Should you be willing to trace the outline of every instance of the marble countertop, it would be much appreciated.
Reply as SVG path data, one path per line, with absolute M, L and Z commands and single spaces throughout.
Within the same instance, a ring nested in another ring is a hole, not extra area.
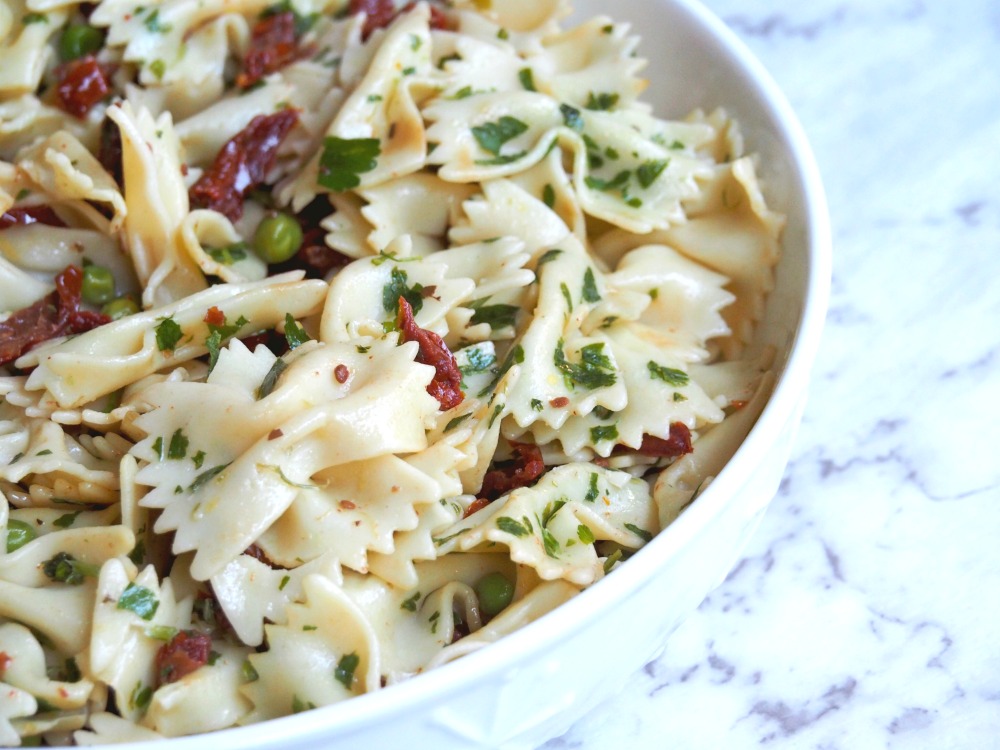
M 1000 5 L 994 0 L 816 0 L 704 0 L 760 57 L 790 99 L 813 145 L 828 193 L 834 230 L 834 270 L 831 305 L 803 423 L 780 491 L 737 568 L 669 640 L 665 653 L 635 676 L 617 697 L 544 748 L 751 748 L 851 750 L 874 748 L 1000 748 L 1000 628 L 992 618 L 1000 612 L 1000 365 L 1000 180 Z

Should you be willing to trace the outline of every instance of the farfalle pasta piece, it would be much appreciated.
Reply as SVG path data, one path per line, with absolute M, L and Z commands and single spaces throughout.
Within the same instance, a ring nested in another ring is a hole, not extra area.
M 37 639 L 28 628 L 16 623 L 9 622 L 0 625 L 0 652 L 7 656 L 3 673 L 4 683 L 29 693 L 37 700 L 43 701 L 55 710 L 68 710 L 84 708 L 94 688 L 94 683 L 86 678 L 68 681 L 51 678 L 47 672 L 45 652 Z M 9 694 L 3 693 L 6 702 Z
M 455 549 L 469 551 L 492 542 L 501 543 L 509 547 L 511 561 L 533 567 L 544 581 L 562 578 L 575 585 L 587 585 L 603 575 L 603 564 L 592 544 L 597 540 L 613 541 L 627 548 L 636 549 L 647 543 L 660 528 L 647 483 L 624 472 L 607 470 L 588 464 L 568 464 L 550 470 L 534 486 L 517 489 L 476 512 L 445 533 L 441 546 L 442 555 Z
M 32 12 L 27 3 L 20 0 L 7 0 L 0 10 L 0 48 L 4 62 L 0 69 L 0 91 L 5 97 L 35 91 L 38 87 L 51 53 L 47 41 L 65 24 L 68 14 L 64 8 L 57 8 L 44 13 Z
M 62 408 L 81 406 L 162 369 L 208 353 L 206 342 L 212 333 L 204 319 L 210 308 L 217 308 L 232 326 L 242 318 L 244 322 L 232 334 L 274 328 L 289 314 L 298 319 L 317 312 L 327 290 L 326 283 L 316 280 L 301 280 L 301 273 L 290 273 L 255 282 L 217 285 L 161 308 L 123 318 L 61 343 L 37 348 L 17 361 L 19 367 L 36 366 L 26 382 L 26 390 L 47 390 Z
M 254 705 L 246 721 L 260 721 L 340 701 L 360 693 L 380 689 L 380 648 L 369 623 L 348 596 L 334 582 L 314 574 L 303 581 L 305 603 L 289 605 L 287 625 L 270 625 L 266 627 L 269 650 L 263 653 L 249 655 L 248 660 L 260 678 L 247 684 L 241 689 Z

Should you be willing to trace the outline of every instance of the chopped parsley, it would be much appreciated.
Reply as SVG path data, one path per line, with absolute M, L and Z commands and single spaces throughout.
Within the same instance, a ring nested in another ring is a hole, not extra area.
M 506 143 L 527 131 L 528 127 L 525 123 L 511 116 L 505 115 L 495 122 L 488 122 L 471 128 L 472 134 L 482 149 L 494 155 L 499 157 L 501 147 Z
M 541 525 L 544 529 L 551 520 L 567 503 L 567 499 L 563 497 L 548 503 L 543 511 L 541 521 Z
M 530 403 L 531 407 L 534 411 L 540 412 L 543 411 L 543 405 L 542 401 L 536 398 L 532 398 Z
M 209 352 L 209 366 L 210 370 L 214 369 L 218 359 L 221 347 L 225 340 L 230 338 L 249 322 L 242 314 L 233 324 L 229 324 L 224 314 L 222 325 L 217 325 L 210 323 L 206 324 L 210 332 L 205 341 L 205 345 Z
M 415 612 L 422 593 L 418 591 L 412 595 L 401 603 L 400 608 L 407 611 Z
M 584 524 L 579 524 L 577 530 L 577 535 L 580 541 L 585 544 L 593 544 L 596 540 L 592 530 Z
M 651 541 L 653 535 L 648 531 L 637 526 L 631 523 L 624 523 L 625 528 L 635 535 L 647 542 Z
M 539 259 L 536 265 L 536 269 L 553 260 L 564 251 L 557 248 L 555 249 L 551 249 L 545 252 Z
M 206 253 L 216 262 L 228 266 L 232 265 L 238 261 L 243 260 L 247 258 L 247 244 L 244 242 L 237 242 L 220 248 L 207 248 Z
M 563 340 L 560 338 L 554 353 L 554 363 L 561 372 L 568 387 L 580 386 L 587 389 L 592 390 L 613 385 L 617 380 L 615 372 L 609 357 L 603 353 L 604 343 L 599 342 L 586 345 L 580 351 L 580 363 L 569 362 L 563 350 Z
M 568 309 L 569 313 L 573 311 L 573 306 L 572 297 L 569 289 L 566 283 L 562 282 L 560 285 L 560 289 L 565 300 L 567 304 Z
M 525 90 L 534 92 L 537 91 L 533 77 L 533 71 L 530 67 L 526 67 L 519 70 L 518 77 L 522 86 Z
M 268 372 L 265 376 L 261 384 L 257 389 L 255 395 L 257 400 L 261 400 L 271 394 L 276 386 L 281 375 L 287 367 L 287 363 L 279 357 L 275 361 Z
M 524 362 L 524 351 L 522 346 L 518 344 L 510 350 L 502 365 L 491 383 L 478 394 L 479 398 L 491 391 L 514 364 L 520 364 Z
M 556 198 L 554 189 L 552 185 L 547 183 L 543 188 L 542 199 L 546 206 L 551 209 L 554 207 Z
M 283 591 L 284 589 L 290 581 L 290 575 L 284 575 L 281 579 L 278 586 L 278 591 Z
M 99 566 L 78 560 L 67 552 L 59 552 L 50 559 L 44 562 L 42 566 L 42 571 L 50 580 L 71 585 L 81 585 L 87 576 L 97 578 L 99 572 Z
M 584 120 L 579 110 L 567 104 L 564 103 L 560 105 L 560 110 L 565 125 L 574 131 L 581 132 L 584 126 Z
M 546 553 L 549 557 L 556 558 L 558 555 L 560 548 L 560 544 L 549 530 L 543 527 L 541 530 L 541 534 L 544 548 Z
M 475 311 L 470 322 L 474 325 L 487 323 L 492 330 L 496 330 L 514 326 L 516 317 L 519 307 L 514 305 L 504 304 L 485 305 L 489 297 L 471 301 L 467 306 Z
M 618 439 L 618 431 L 616 425 L 600 425 L 591 428 L 590 433 L 591 439 L 593 443 Z
M 592 110 L 610 110 L 616 105 L 620 98 L 618 93 L 610 92 L 603 92 L 596 94 L 592 91 L 588 94 L 588 99 L 585 105 L 586 108 Z
M 481 159 L 475 160 L 475 164 L 485 166 L 493 166 L 509 164 L 522 158 L 526 155 L 527 151 L 521 151 L 511 154 L 501 155 L 488 159 Z
M 674 392 L 672 398 L 673 402 L 682 402 L 687 400 L 686 396 L 679 392 Z
M 162 352 L 174 350 L 182 337 L 182 329 L 172 317 L 161 318 L 159 323 L 155 326 L 155 337 L 158 349 Z
M 152 686 L 143 686 L 140 680 L 136 685 L 129 697 L 129 705 L 134 708 L 140 710 L 145 710 L 150 704 L 153 693 Z
M 165 75 L 167 66 L 164 60 L 160 59 L 154 59 L 149 66 L 150 70 L 158 80 L 162 80 L 163 76 Z
M 603 565 L 604 574 L 609 574 L 617 562 L 622 561 L 623 554 L 621 549 L 617 549 L 607 557 Z
M 669 164 L 669 158 L 662 160 L 654 160 L 646 161 L 637 168 L 636 175 L 639 183 L 642 188 L 649 188 Z
M 598 487 L 598 474 L 593 471 L 590 475 L 588 490 L 584 498 L 585 501 L 592 502 L 598 498 L 600 494 Z
M 193 482 L 188 488 L 188 492 L 195 492 L 224 471 L 230 464 L 219 465 L 207 470 L 196 476 Z
M 23 25 L 27 25 L 39 23 L 49 23 L 48 19 L 46 15 L 42 13 L 35 13 L 34 12 L 23 15 L 21 20 Z
M 121 595 L 117 603 L 117 609 L 131 611 L 144 620 L 151 620 L 158 609 L 159 602 L 154 592 L 149 589 L 130 582 Z
M 206 454 L 204 450 L 199 450 L 192 458 L 194 464 L 196 469 L 200 469 L 202 467 Z
M 353 683 L 355 671 L 360 663 L 360 658 L 355 651 L 341 657 L 334 671 L 334 676 L 337 681 L 344 685 L 347 689 L 351 689 Z
M 250 661 L 248 659 L 243 662 L 241 668 L 241 672 L 244 682 L 253 682 L 259 680 L 259 674 Z
M 297 694 L 293 694 L 291 710 L 293 714 L 302 712 L 316 708 L 316 706 L 313 702 L 300 699 Z
M 186 458 L 189 441 L 181 428 L 178 428 L 171 437 L 167 452 L 167 459 L 178 460 Z
M 679 387 L 688 385 L 690 379 L 687 373 L 680 370 L 660 365 L 653 361 L 649 361 L 647 365 L 649 371 L 652 378 L 661 380 L 672 386 Z
M 622 170 L 609 180 L 596 177 L 589 175 L 585 177 L 585 184 L 592 189 L 602 191 L 610 191 L 615 189 L 624 187 L 627 183 L 631 175 L 630 170 Z
M 165 642 L 170 642 L 180 631 L 176 628 L 171 626 L 161 625 L 152 625 L 144 631 L 147 637 Z
M 160 33 L 165 34 L 172 30 L 172 25 L 162 23 L 159 18 L 159 9 L 154 9 L 143 22 L 144 26 L 152 33 Z
M 503 410 L 505 404 L 501 403 L 496 404 L 490 417 L 488 423 L 488 427 L 492 427 L 497 418 Z
M 468 414 L 461 415 L 450 420 L 444 428 L 444 432 L 448 432 L 457 427 L 463 422 L 467 419 L 473 415 L 470 413 L 466 413 Z
M 76 519 L 82 511 L 77 511 L 62 515 L 53 521 L 53 525 L 59 528 L 66 529 L 72 527 Z
M 379 139 L 373 138 L 345 139 L 333 136 L 324 137 L 317 181 L 319 185 L 339 192 L 360 186 L 360 174 L 374 170 L 381 152 Z
M 390 282 L 384 286 L 382 296 L 383 309 L 387 312 L 398 314 L 400 297 L 404 298 L 410 305 L 415 316 L 421 309 L 423 304 L 423 285 L 416 283 L 411 287 L 407 285 L 407 273 L 395 266 L 390 272 Z
M 503 516 L 497 519 L 497 526 L 500 530 L 519 538 L 529 535 L 533 531 L 530 527 L 530 523 L 527 518 L 521 519 L 525 522 L 524 524 L 510 517 Z
M 494 355 L 478 347 L 471 347 L 463 351 L 468 364 L 459 367 L 460 372 L 464 375 L 473 374 L 486 371 L 490 367 L 495 364 L 496 360 Z
M 285 326 L 284 335 L 290 349 L 294 349 L 310 340 L 309 336 L 301 325 L 296 322 L 291 313 L 286 313 L 285 318 Z
M 588 267 L 584 275 L 582 291 L 582 299 L 584 302 L 593 303 L 600 301 L 601 297 L 597 289 L 594 273 L 592 268 Z

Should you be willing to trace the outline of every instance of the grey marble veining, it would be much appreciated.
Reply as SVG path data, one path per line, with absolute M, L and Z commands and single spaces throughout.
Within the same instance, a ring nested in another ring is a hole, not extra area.
M 834 273 L 831 307 L 803 423 L 780 491 L 740 564 L 669 641 L 665 653 L 633 678 L 618 696 L 545 748 L 750 748 L 857 750 L 872 748 L 1000 748 L 1000 403 L 1000 4 L 993 0 L 816 0 L 705 0 L 764 62 L 794 106 L 814 147 L 828 192 L 834 229 Z

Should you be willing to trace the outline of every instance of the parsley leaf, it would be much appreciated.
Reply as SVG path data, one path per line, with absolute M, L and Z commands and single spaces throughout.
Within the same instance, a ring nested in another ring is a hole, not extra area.
M 603 353 L 604 343 L 600 342 L 586 345 L 580 351 L 581 359 L 579 363 L 570 362 L 566 357 L 563 347 L 564 342 L 560 338 L 554 353 L 554 361 L 557 368 L 562 371 L 565 382 L 570 387 L 577 385 L 592 390 L 613 385 L 617 380 L 615 372 L 609 357 Z
M 645 542 L 650 542 L 653 536 L 650 532 L 631 523 L 625 523 L 623 526 L 635 535 L 641 538 Z
M 471 347 L 463 351 L 468 364 L 459 366 L 459 370 L 463 375 L 472 374 L 485 371 L 497 361 L 494 355 L 478 347 Z
M 350 690 L 353 684 L 354 674 L 356 669 L 360 663 L 360 658 L 355 651 L 341 657 L 334 671 L 334 678 Z
M 381 155 L 380 141 L 375 138 L 343 139 L 335 136 L 326 136 L 323 142 L 323 150 L 319 164 L 318 184 L 322 186 L 338 192 L 360 186 L 360 179 L 358 175 L 376 169 L 377 159 Z
M 660 365 L 653 361 L 649 361 L 647 365 L 650 374 L 653 379 L 659 379 L 673 386 L 678 387 L 684 386 L 688 384 L 690 380 L 688 374 L 680 370 Z
M 592 110 L 609 110 L 613 108 L 619 100 L 619 94 L 612 92 L 603 92 L 596 94 L 593 91 L 589 92 L 587 103 L 585 105 L 586 108 Z
M 642 188 L 648 188 L 660 175 L 669 164 L 669 158 L 662 160 L 654 160 L 646 161 L 637 168 L 636 175 L 639 183 Z
M 500 530 L 519 538 L 526 536 L 531 533 L 526 526 L 512 518 L 504 516 L 497 519 L 497 526 Z
M 588 491 L 584 497 L 584 500 L 588 502 L 593 502 L 599 496 L 598 481 L 598 474 L 592 472 L 590 476 Z
M 569 313 L 573 311 L 573 306 L 572 297 L 568 287 L 566 283 L 562 282 L 560 285 L 561 292 L 567 304 L 568 309 Z
M 601 425 L 590 428 L 591 441 L 596 444 L 598 442 L 614 440 L 618 438 L 618 431 L 616 425 Z
M 475 164 L 485 166 L 490 166 L 503 165 L 514 162 L 522 158 L 526 155 L 527 151 L 520 151 L 513 154 L 501 155 L 488 159 L 479 159 L 475 160 Z
M 533 71 L 530 67 L 526 67 L 519 70 L 518 75 L 521 85 L 525 90 L 534 92 L 537 91 L 533 78 Z
M 592 530 L 587 526 L 583 524 L 579 524 L 577 531 L 577 535 L 580 541 L 585 544 L 593 544 L 596 540 Z
M 281 375 L 287 367 L 287 363 L 282 359 L 278 358 L 265 376 L 261 384 L 256 391 L 256 399 L 260 400 L 269 395 L 274 389 Z
M 401 603 L 400 608 L 411 612 L 415 612 L 417 608 L 417 603 L 419 602 L 421 595 L 419 590 Z
M 403 297 L 410 305 L 415 316 L 421 310 L 423 303 L 422 291 L 424 287 L 420 283 L 416 283 L 411 287 L 407 286 L 407 273 L 395 266 L 390 273 L 390 283 L 383 288 L 382 300 L 384 310 L 398 315 L 399 303 L 399 298 Z
M 150 14 L 143 22 L 147 29 L 151 32 L 165 34 L 172 30 L 172 25 L 161 23 L 158 16 L 159 9 L 154 9 Z
M 511 116 L 505 115 L 495 122 L 487 122 L 482 125 L 471 127 L 472 134 L 482 149 L 498 157 L 503 144 L 527 131 L 528 127 L 525 123 Z
M 579 110 L 567 104 L 560 104 L 560 109 L 565 125 L 573 130 L 580 132 L 584 126 L 584 120 Z
M 582 298 L 584 302 L 593 303 L 600 301 L 601 297 L 597 289 L 594 273 L 592 268 L 588 267 L 584 275 L 582 291 Z
M 205 252 L 216 262 L 228 266 L 233 265 L 236 261 L 244 260 L 247 256 L 247 244 L 244 242 L 238 242 L 219 248 L 206 248 Z
M 81 585 L 87 576 L 96 578 L 100 572 L 98 566 L 78 560 L 67 552 L 60 552 L 42 564 L 42 572 L 51 580 L 72 585 Z
M 294 349 L 310 340 L 309 336 L 301 325 L 297 323 L 290 313 L 286 313 L 285 320 L 285 328 L 284 335 L 290 349 Z
M 27 25 L 37 23 L 49 23 L 48 19 L 46 15 L 42 13 L 28 13 L 22 16 L 21 20 L 23 25 Z
M 607 180 L 589 175 L 585 177 L 585 184 L 591 189 L 603 191 L 609 191 L 625 186 L 631 175 L 630 170 L 622 170 L 615 175 L 612 179 Z
M 130 610 L 144 620 L 151 620 L 158 609 L 159 602 L 154 593 L 149 589 L 134 583 L 129 583 L 117 602 L 117 609 Z
M 72 527 L 72 526 L 76 519 L 82 511 L 77 511 L 62 515 L 56 519 L 53 523 L 56 527 L 64 529 Z
M 207 470 L 196 476 L 192 484 L 188 487 L 188 491 L 193 493 L 198 490 L 225 470 L 229 464 L 219 465 Z
M 547 183 L 543 188 L 542 199 L 546 206 L 550 209 L 554 207 L 556 198 L 554 189 L 552 185 Z
M 173 351 L 182 337 L 182 330 L 172 317 L 162 318 L 155 328 L 155 337 L 158 348 L 161 352 L 166 351 Z
M 555 259 L 560 254 L 564 251 L 557 248 L 555 249 L 551 249 L 545 252 L 539 259 L 536 265 L 536 270 L 543 265 Z
M 167 452 L 168 459 L 180 460 L 186 457 L 189 441 L 187 437 L 183 432 L 181 428 L 178 428 L 171 437 Z
M 492 330 L 500 329 L 514 326 L 516 317 L 519 307 L 506 304 L 484 305 L 489 298 L 488 297 L 472 301 L 467 306 L 475 311 L 470 322 L 474 325 L 486 322 Z
M 450 420 L 444 428 L 445 434 L 458 426 L 467 419 L 473 415 L 470 413 L 466 413 L 468 414 L 461 415 Z

